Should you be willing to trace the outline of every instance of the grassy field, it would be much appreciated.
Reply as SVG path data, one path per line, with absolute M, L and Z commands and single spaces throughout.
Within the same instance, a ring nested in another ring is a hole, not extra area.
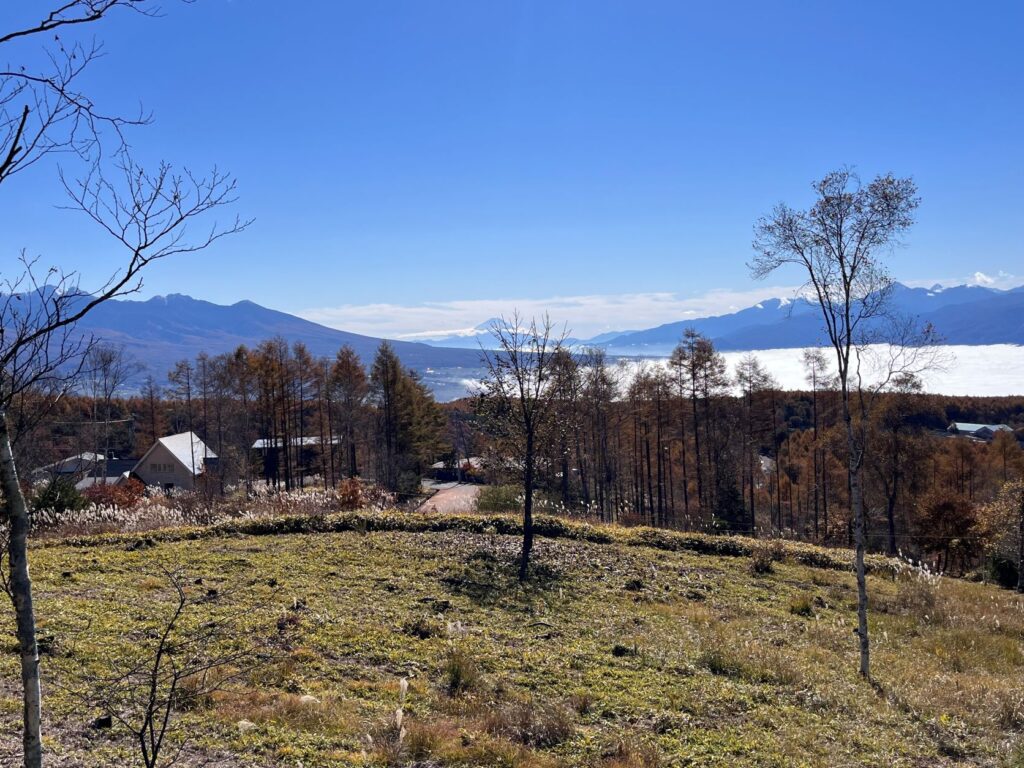
M 167 754 L 181 746 L 181 765 L 302 766 L 394 765 L 429 766 L 895 766 L 1024 765 L 1024 600 L 997 587 L 933 578 L 872 560 L 874 686 L 856 677 L 853 577 L 841 568 L 846 553 L 636 530 L 618 531 L 543 520 L 532 582 L 523 588 L 514 580 L 515 523 L 505 518 L 404 518 L 398 515 L 350 514 L 310 524 L 302 521 L 37 544 L 32 554 L 44 655 L 47 745 L 53 765 L 98 768 L 139 764 L 137 748 L 123 727 L 95 728 L 100 711 L 89 702 L 97 681 L 146 658 L 175 600 L 162 568 L 180 571 L 190 601 L 180 643 L 217 620 L 235 629 L 199 650 L 214 655 L 247 654 L 214 671 L 218 690 L 182 699 Z M 19 719 L 16 654 L 7 640 L 0 670 L 0 764 L 11 764 Z M 401 738 L 394 718 L 407 679 Z M 12 636 L 8 611 L 2 631 Z

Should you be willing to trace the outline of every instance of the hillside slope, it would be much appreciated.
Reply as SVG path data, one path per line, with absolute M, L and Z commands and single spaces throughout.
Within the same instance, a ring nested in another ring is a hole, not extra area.
M 382 340 L 328 327 L 247 301 L 238 302 L 232 305 L 220 305 L 179 294 L 173 294 L 142 301 L 122 299 L 108 301 L 96 307 L 76 326 L 79 333 L 124 347 L 131 357 L 146 368 L 139 377 L 151 374 L 161 383 L 178 360 L 193 360 L 201 353 L 215 355 L 232 352 L 242 345 L 253 347 L 279 336 L 290 343 L 301 342 L 316 356 L 333 357 L 343 344 L 351 347 L 368 366 Z M 480 362 L 479 351 L 439 348 L 407 341 L 390 341 L 403 364 L 422 373 L 432 368 L 451 367 L 477 368 Z M 36 307 L 40 299 L 36 294 L 22 294 L 26 307 Z
M 350 516 L 331 521 L 260 523 L 183 534 L 122 536 L 36 547 L 33 552 L 41 629 L 46 638 L 47 730 L 56 765 L 101 768 L 130 764 L 133 744 L 122 731 L 91 728 L 97 710 L 81 704 L 85 673 L 105 676 L 110 660 L 137 657 L 153 640 L 172 597 L 159 567 L 181 568 L 187 592 L 196 599 L 187 624 L 201 629 L 211 617 L 233 616 L 239 631 L 226 645 L 255 648 L 260 662 L 233 668 L 222 689 L 191 702 L 176 736 L 189 735 L 182 764 L 327 767 L 364 765 L 467 766 L 993 766 L 1021 764 L 1024 615 L 1018 595 L 982 585 L 929 579 L 877 565 L 871 580 L 877 688 L 858 680 L 851 628 L 855 595 L 852 575 L 836 568 L 845 554 L 797 546 L 768 573 L 754 575 L 748 551 L 783 557 L 785 550 L 734 540 L 541 523 L 533 582 L 521 589 L 512 576 L 518 542 L 509 519 Z M 20 715 L 16 698 L 17 658 L 8 652 L 0 661 L 0 753 L 10 755 Z M 410 681 L 400 744 L 392 725 L 402 677 Z M 9 612 L 4 613 L 2 631 L 11 632 Z M 312 528 L 318 533 L 280 533 Z

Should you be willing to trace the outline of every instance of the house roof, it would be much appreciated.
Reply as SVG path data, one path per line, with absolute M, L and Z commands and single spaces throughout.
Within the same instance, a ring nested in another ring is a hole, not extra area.
M 480 470 L 484 465 L 484 458 L 475 456 L 466 458 L 460 460 L 459 464 L 463 469 L 468 468 L 472 470 Z M 445 461 L 440 461 L 431 465 L 431 469 L 439 470 L 444 469 L 448 466 Z
M 151 452 L 160 444 L 167 449 L 178 462 L 186 469 L 197 475 L 202 473 L 204 468 L 204 459 L 214 459 L 218 458 L 216 454 L 206 446 L 200 438 L 192 432 L 184 432 L 158 439 L 135 465 L 135 469 L 143 465 Z
M 85 470 L 103 461 L 103 455 L 93 452 L 84 452 L 79 454 L 65 458 L 53 463 L 38 468 L 33 472 L 40 473 L 74 474 Z
M 259 438 L 253 444 L 251 449 L 258 450 L 265 449 L 271 447 L 278 448 L 284 443 L 281 438 Z M 303 447 L 310 446 L 319 445 L 321 441 L 319 436 L 308 436 L 300 438 L 296 437 L 289 440 L 290 445 Z M 330 440 L 333 444 L 340 444 L 340 438 L 335 437 Z
M 1001 431 L 1012 432 L 1012 430 L 1008 425 L 1002 424 L 986 424 L 959 422 L 954 422 L 949 426 L 953 430 L 968 433 L 975 433 L 985 429 L 995 432 Z
M 127 471 L 122 473 L 105 477 L 88 477 L 84 478 L 75 484 L 75 489 L 81 491 L 95 486 L 106 485 L 114 486 L 119 484 L 128 479 L 129 475 Z

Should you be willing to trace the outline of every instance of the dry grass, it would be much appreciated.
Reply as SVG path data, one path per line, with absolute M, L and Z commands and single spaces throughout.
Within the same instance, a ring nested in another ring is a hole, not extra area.
M 1024 599 L 991 586 L 929 577 L 878 562 L 869 580 L 875 686 L 856 677 L 853 574 L 834 566 L 840 555 L 785 543 L 769 544 L 772 573 L 752 576 L 749 557 L 758 542 L 551 524 L 536 545 L 537 578 L 522 586 L 514 579 L 515 530 L 505 518 L 444 519 L 422 516 L 353 514 L 311 521 L 286 518 L 241 527 L 154 534 L 144 550 L 124 536 L 33 549 L 40 621 L 61 656 L 60 679 L 48 688 L 48 731 L 55 764 L 107 768 L 130 764 L 130 747 L 119 733 L 87 738 L 91 714 L 60 694 L 81 669 L 97 670 L 101 660 L 140 636 L 139 618 L 166 596 L 137 577 L 141 565 L 187 563 L 204 590 L 246 585 L 245 640 L 256 644 L 268 659 L 181 716 L 198 754 L 226 756 L 227 764 L 274 768 L 360 766 L 516 766 L 520 768 L 648 768 L 679 765 L 839 768 L 880 764 L 900 768 L 1020 765 L 1024 710 Z M 20 713 L 9 692 L 0 702 L 0 751 L 11 745 Z M 17 680 L 16 657 L 0 656 L 0 680 Z M 408 701 L 399 705 L 399 680 L 409 679 Z M 396 706 L 403 707 L 402 729 L 395 729 Z M 206 610 L 215 614 L 222 601 L 209 601 Z
M 480 691 L 485 685 L 484 677 L 477 663 L 467 652 L 460 648 L 454 648 L 449 653 L 446 660 L 444 670 L 444 686 L 449 695 L 457 696 L 472 692 Z
M 339 736 L 350 736 L 358 734 L 364 730 L 356 702 L 332 696 L 320 698 L 314 696 L 247 688 L 237 688 L 227 691 L 218 692 L 213 695 L 212 710 L 219 719 L 236 724 L 242 721 L 247 721 L 259 726 L 271 725 L 310 733 Z
M 618 739 L 608 748 L 603 751 L 601 757 L 595 764 L 599 768 L 660 768 L 664 765 L 664 761 L 658 749 L 653 744 L 634 738 L 627 737 Z

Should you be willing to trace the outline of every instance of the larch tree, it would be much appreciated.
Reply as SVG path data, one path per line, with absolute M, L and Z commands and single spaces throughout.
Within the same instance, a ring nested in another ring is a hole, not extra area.
M 392 346 L 386 341 L 380 345 L 371 368 L 370 383 L 371 396 L 377 409 L 378 455 L 377 479 L 390 491 L 398 490 L 399 476 L 400 391 L 404 370 Z
M 102 471 L 104 480 L 109 476 L 108 468 L 111 450 L 110 437 L 113 401 L 118 393 L 141 368 L 137 362 L 132 359 L 122 346 L 100 343 L 93 346 L 85 357 L 84 366 L 88 382 L 88 387 L 93 403 L 93 451 L 102 446 L 103 459 L 102 464 L 97 462 L 92 474 Z M 98 410 L 99 406 L 103 406 L 102 423 Z
M 758 402 L 762 393 L 775 386 L 770 375 L 755 355 L 747 354 L 739 361 L 736 371 L 736 383 L 740 392 L 742 407 L 743 433 L 743 448 L 745 467 L 745 487 L 747 495 L 750 534 L 757 538 L 756 478 L 761 474 L 759 446 L 764 436 L 763 419 L 758 418 Z
M 823 502 L 827 505 L 823 498 L 824 483 L 820 482 L 825 465 L 819 438 L 821 421 L 820 394 L 822 388 L 826 387 L 830 378 L 828 371 L 828 362 L 824 352 L 819 346 L 803 350 L 802 361 L 805 371 L 805 381 L 811 386 L 812 404 L 812 450 L 813 474 L 812 485 L 813 489 L 814 535 L 816 542 L 819 537 L 819 518 Z M 825 535 L 827 539 L 827 512 L 825 518 Z
M 359 476 L 358 450 L 357 452 L 358 435 L 364 419 L 364 408 L 369 389 L 367 375 L 357 354 L 351 347 L 346 345 L 339 349 L 330 371 L 329 386 L 333 403 L 337 406 L 338 429 L 343 448 L 343 458 L 345 471 L 349 477 Z

